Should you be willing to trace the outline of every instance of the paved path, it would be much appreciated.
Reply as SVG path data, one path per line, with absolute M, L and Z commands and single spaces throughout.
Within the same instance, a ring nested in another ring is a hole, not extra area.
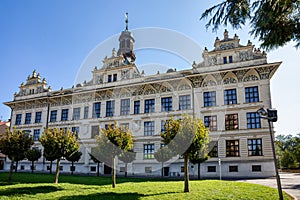
M 286 192 L 294 196 L 298 200 L 300 200 L 300 173 L 280 173 L 280 177 L 282 186 L 282 189 Z M 246 182 L 264 185 L 267 186 L 277 188 L 277 184 L 275 176 L 271 178 L 261 179 L 260 179 L 241 180 L 242 182 Z

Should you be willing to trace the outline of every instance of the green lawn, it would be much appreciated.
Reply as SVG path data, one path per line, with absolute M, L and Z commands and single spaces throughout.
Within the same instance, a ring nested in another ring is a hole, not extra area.
M 194 181 L 190 181 L 190 193 L 183 193 L 183 180 L 161 179 L 157 179 L 117 178 L 117 186 L 114 190 L 111 186 L 111 181 L 110 177 L 96 177 L 78 176 L 60 175 L 59 184 L 53 184 L 54 175 L 42 174 L 13 173 L 13 183 L 9 185 L 6 181 L 8 177 L 8 173 L 0 173 L 0 199 L 60 199 L 65 200 L 72 199 L 103 199 L 107 200 L 114 199 L 118 200 L 151 199 L 157 199 L 161 200 L 166 199 L 193 199 L 197 200 L 202 199 L 259 199 L 278 199 L 277 190 L 272 188 L 253 184 L 229 181 L 208 180 Z M 290 199 L 286 194 L 284 199 Z

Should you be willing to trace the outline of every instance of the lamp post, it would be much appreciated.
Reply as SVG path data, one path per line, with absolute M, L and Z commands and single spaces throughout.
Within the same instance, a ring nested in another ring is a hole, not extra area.
M 257 111 L 258 115 L 259 113 L 260 118 L 267 119 L 268 121 L 270 136 L 272 149 L 273 155 L 274 164 L 276 176 L 277 184 L 278 191 L 279 197 L 280 200 L 283 200 L 283 197 L 281 184 L 280 177 L 278 171 L 277 164 L 277 160 L 275 151 L 275 147 L 274 140 L 272 132 L 271 122 L 276 122 L 278 117 L 277 116 L 277 110 L 273 109 L 267 109 L 267 111 L 263 108 L 262 108 Z

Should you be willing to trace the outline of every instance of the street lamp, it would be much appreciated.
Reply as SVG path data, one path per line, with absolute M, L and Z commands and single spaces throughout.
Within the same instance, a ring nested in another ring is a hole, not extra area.
M 273 109 L 267 109 L 267 111 L 263 108 L 262 108 L 257 111 L 258 115 L 259 113 L 260 118 L 267 119 L 268 121 L 270 136 L 271 140 L 271 144 L 272 148 L 273 156 L 275 171 L 276 175 L 277 185 L 279 195 L 279 199 L 282 200 L 283 200 L 283 197 L 281 184 L 280 177 L 278 172 L 276 155 L 275 150 L 275 146 L 272 132 L 271 123 L 272 122 L 276 122 L 278 118 L 277 115 L 277 110 Z

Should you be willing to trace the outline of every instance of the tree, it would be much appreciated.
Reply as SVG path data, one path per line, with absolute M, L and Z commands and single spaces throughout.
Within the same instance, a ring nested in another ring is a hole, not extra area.
M 21 157 L 18 155 L 24 155 L 26 151 L 30 149 L 34 142 L 32 136 L 31 136 L 27 133 L 23 131 L 18 130 L 14 127 L 12 133 L 8 128 L 5 134 L 0 138 L 0 151 L 4 154 L 6 155 L 10 158 L 11 162 L 8 180 L 10 183 L 12 179 L 13 165 L 14 167 L 15 158 L 19 159 Z
M 20 161 L 24 160 L 26 156 L 25 157 L 25 152 L 20 152 L 19 154 L 15 155 L 14 160 L 15 164 L 16 162 L 15 167 L 15 172 L 19 171 L 18 170 L 18 165 L 19 161 Z M 7 157 L 11 160 L 12 160 L 12 157 L 10 156 Z
M 29 149 L 25 154 L 26 158 L 30 161 L 32 162 L 31 168 L 32 174 L 34 171 L 34 162 L 38 160 L 40 157 L 41 159 L 41 150 L 37 148 L 31 148 L 33 149 Z
M 125 177 L 127 177 L 127 171 L 128 171 L 127 169 L 128 163 L 132 163 L 135 159 L 136 157 L 136 153 L 132 150 L 127 150 L 129 151 L 124 151 L 120 154 L 118 158 L 123 162 L 125 163 Z
M 93 153 L 89 153 L 90 157 L 93 161 L 93 162 L 97 163 L 97 176 L 101 175 L 100 174 L 100 169 L 99 171 L 101 161 L 96 158 L 98 157 L 95 157 Z
M 194 164 L 198 164 L 198 180 L 202 179 L 201 178 L 200 173 L 201 175 L 201 163 L 205 162 L 209 157 L 207 151 L 207 149 L 203 150 L 197 151 L 193 153 L 194 152 L 191 152 L 190 157 L 190 162 Z M 207 147 L 206 145 L 205 147 Z
M 71 174 L 73 175 L 74 170 L 75 172 L 74 166 L 74 162 L 78 162 L 80 159 L 82 155 L 82 152 L 78 151 L 76 151 L 76 152 L 70 155 L 68 155 L 67 154 L 66 159 L 72 163 L 71 170 Z
M 238 29 L 245 25 L 248 21 L 252 28 L 249 33 L 257 38 L 262 42 L 261 47 L 268 50 L 284 46 L 288 41 L 296 41 L 296 48 L 300 47 L 300 11 L 299 13 L 300 5 L 300 0 L 257 0 L 253 1 L 247 0 L 222 0 L 224 1 L 209 8 L 202 14 L 200 19 L 210 18 L 206 26 L 206 28 L 213 26 L 212 30 L 216 31 L 222 23 L 226 26 L 230 24 L 233 28 Z
M 184 192 L 189 192 L 189 183 L 188 162 L 189 158 L 196 152 L 205 149 L 205 146 L 207 146 L 209 141 L 208 129 L 203 124 L 202 120 L 190 117 L 191 116 L 185 116 L 181 119 L 176 120 L 172 117 L 165 125 L 165 132 L 161 134 L 163 141 L 173 153 L 181 155 L 183 155 L 184 159 Z
M 116 168 L 115 157 L 121 154 L 123 150 L 124 151 L 128 151 L 132 149 L 133 147 L 133 137 L 131 133 L 128 129 L 124 130 L 123 127 L 119 127 L 115 121 L 115 125 L 109 125 L 106 130 L 105 128 L 101 129 L 101 136 L 97 137 L 98 145 L 98 149 L 100 154 L 104 152 L 108 153 L 109 154 L 107 158 L 105 159 L 109 159 L 111 160 L 112 172 L 112 187 L 115 188 L 116 186 Z
M 54 148 L 54 145 L 53 147 L 49 145 L 48 144 L 48 148 L 46 150 L 44 147 L 43 156 L 44 156 L 46 160 L 50 161 L 49 172 L 51 175 L 52 173 L 52 166 L 54 159 L 55 161 L 57 157 L 56 152 L 56 151 L 51 148 Z
M 173 157 L 173 155 L 169 148 L 166 146 L 165 146 L 161 148 L 156 152 L 154 154 L 154 158 L 159 162 L 161 162 L 161 177 L 163 177 L 164 163 L 169 160 Z
M 71 156 L 79 150 L 80 146 L 79 142 L 77 140 L 76 133 L 73 133 L 69 128 L 68 130 L 55 128 L 53 129 L 45 129 L 40 139 L 39 140 L 43 146 L 46 151 L 47 151 L 47 149 L 51 150 L 51 154 L 57 159 L 56 172 L 55 176 L 54 183 L 58 183 L 60 165 L 60 161 L 62 157 Z

